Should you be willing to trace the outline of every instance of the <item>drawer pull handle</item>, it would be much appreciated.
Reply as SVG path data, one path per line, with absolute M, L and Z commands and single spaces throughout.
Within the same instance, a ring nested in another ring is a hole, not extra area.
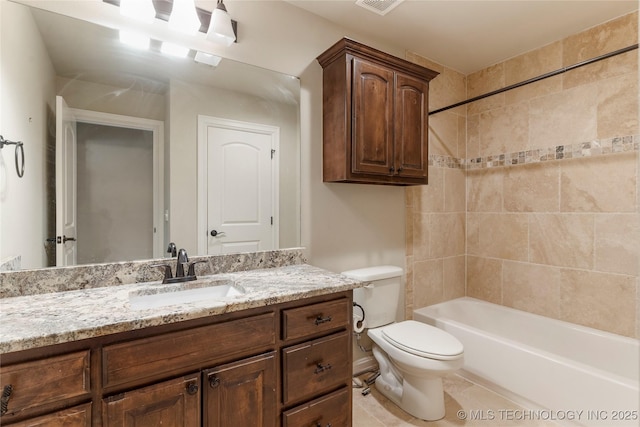
M 7 414 L 9 401 L 13 390 L 13 386 L 10 384 L 5 386 L 4 386 L 0 400 L 0 415 L 2 415 Z
M 331 364 L 328 364 L 324 365 L 320 363 L 317 363 L 316 365 L 316 369 L 314 370 L 314 374 L 318 374 L 323 372 L 332 368 Z
M 321 324 L 329 322 L 332 320 L 331 316 L 323 317 L 320 315 L 318 315 L 315 320 L 315 325 L 317 326 Z
M 316 426 L 314 427 L 322 427 L 322 423 L 321 425 L 320 421 L 316 421 Z M 333 424 L 329 423 L 325 426 L 328 427 L 332 427 L 332 425 Z
M 186 388 L 189 395 L 193 395 L 197 393 L 199 388 L 196 382 L 191 382 L 189 383 L 188 383 Z
M 209 384 L 211 388 L 215 388 L 219 386 L 220 384 L 220 380 L 218 377 L 214 376 L 213 376 L 209 378 Z

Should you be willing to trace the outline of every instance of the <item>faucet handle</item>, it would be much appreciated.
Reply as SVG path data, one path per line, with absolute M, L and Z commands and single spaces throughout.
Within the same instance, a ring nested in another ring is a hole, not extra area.
M 167 283 L 167 280 L 172 279 L 172 273 L 171 266 L 167 264 L 152 264 L 151 267 L 163 268 L 164 272 L 164 276 L 163 283 Z
M 188 271 L 187 276 L 196 276 L 195 271 L 195 264 L 208 262 L 205 260 L 200 260 L 198 261 L 194 261 L 190 263 L 188 267 Z

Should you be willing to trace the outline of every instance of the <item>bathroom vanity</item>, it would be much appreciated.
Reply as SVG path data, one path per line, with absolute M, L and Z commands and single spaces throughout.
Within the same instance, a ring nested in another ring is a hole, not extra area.
M 139 283 L 3 298 L 0 319 L 2 325 L 0 383 L 3 392 L 1 425 L 93 426 L 156 425 L 203 426 L 297 426 L 301 425 L 342 426 L 351 425 L 351 384 L 352 362 L 351 342 L 352 292 L 360 283 L 306 264 L 277 267 L 211 275 L 186 284 Z M 180 300 L 181 292 L 218 286 L 232 282 L 240 294 L 190 301 Z M 151 296 L 152 307 L 138 303 L 140 297 Z M 156 300 L 168 288 L 167 299 Z

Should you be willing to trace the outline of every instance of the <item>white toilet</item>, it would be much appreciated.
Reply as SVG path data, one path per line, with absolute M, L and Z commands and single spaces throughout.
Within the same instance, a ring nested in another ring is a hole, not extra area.
M 368 336 L 374 341 L 373 354 L 380 367 L 380 375 L 376 380 L 376 388 L 405 411 L 418 418 L 429 421 L 441 419 L 445 416 L 444 394 L 442 384 L 442 376 L 461 368 L 463 364 L 463 345 L 454 337 L 445 331 L 429 325 L 411 320 L 395 322 L 400 300 L 403 269 L 393 266 L 379 266 L 368 268 L 346 271 L 341 274 L 360 281 L 369 283 L 365 287 L 354 290 L 354 302 L 364 309 L 363 327 L 368 328 Z M 361 309 L 354 305 L 354 320 L 362 318 Z

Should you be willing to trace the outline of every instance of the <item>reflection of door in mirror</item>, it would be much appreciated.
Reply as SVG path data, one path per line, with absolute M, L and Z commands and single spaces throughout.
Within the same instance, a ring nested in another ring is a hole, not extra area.
M 56 214 L 60 227 L 57 232 L 57 266 L 92 263 L 116 262 L 134 259 L 145 259 L 162 256 L 162 228 L 155 225 L 162 221 L 161 204 L 156 200 L 163 184 L 158 179 L 158 165 L 155 160 L 161 141 L 162 122 L 83 110 L 59 108 L 58 123 L 64 127 L 58 134 L 62 136 L 61 147 L 70 147 L 60 152 L 60 156 L 73 162 L 62 162 L 56 205 Z M 73 146 L 69 145 L 67 135 L 73 135 Z M 73 131 L 69 133 L 67 123 L 73 123 Z M 72 122 L 66 118 L 71 115 L 75 118 Z
M 279 127 L 211 117 L 200 115 L 198 122 L 199 177 L 199 206 L 207 211 L 199 211 L 199 233 L 203 237 L 198 239 L 199 253 L 222 254 L 278 249 L 278 234 L 277 207 L 279 205 L 278 178 Z

